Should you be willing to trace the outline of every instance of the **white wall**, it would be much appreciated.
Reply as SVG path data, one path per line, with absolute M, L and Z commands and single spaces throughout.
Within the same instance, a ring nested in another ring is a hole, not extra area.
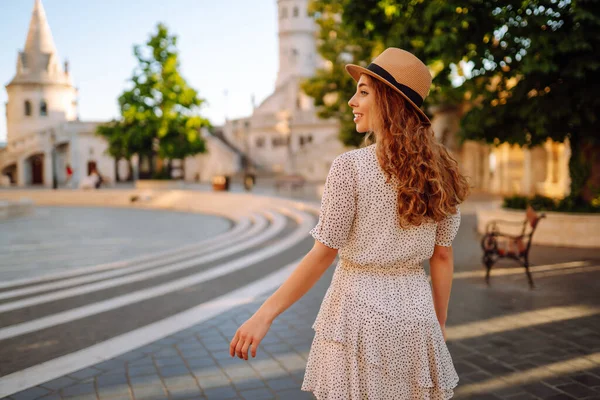
M 66 86 L 42 85 L 34 85 L 28 86 L 16 85 L 12 85 L 7 88 L 8 97 L 7 110 L 7 139 L 8 143 L 17 140 L 21 137 L 32 133 L 41 131 L 58 125 L 66 121 L 76 120 L 76 102 L 77 93 L 75 88 Z M 40 116 L 40 105 L 42 100 L 45 100 L 47 105 L 47 116 Z M 25 100 L 29 100 L 31 104 L 31 116 L 25 116 Z

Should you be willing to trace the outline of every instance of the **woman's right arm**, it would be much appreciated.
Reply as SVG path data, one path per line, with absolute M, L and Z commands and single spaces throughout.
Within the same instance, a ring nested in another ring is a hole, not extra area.
M 433 256 L 430 259 L 430 273 L 433 291 L 433 298 L 436 315 L 440 324 L 444 329 L 447 318 L 447 314 L 452 284 L 454 264 L 453 263 L 453 254 L 452 247 L 441 246 L 435 245 Z

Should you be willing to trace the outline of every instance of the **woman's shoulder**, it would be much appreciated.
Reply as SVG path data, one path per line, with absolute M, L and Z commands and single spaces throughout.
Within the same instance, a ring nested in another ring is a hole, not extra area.
M 350 150 L 340 154 L 334 159 L 334 163 L 343 163 L 354 162 L 361 159 L 366 157 L 372 154 L 374 149 L 375 144 L 368 146 Z

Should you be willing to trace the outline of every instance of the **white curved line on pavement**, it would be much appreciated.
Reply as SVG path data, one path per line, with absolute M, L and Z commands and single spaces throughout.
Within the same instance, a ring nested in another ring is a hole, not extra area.
M 157 255 L 156 258 L 147 263 L 143 263 L 137 262 L 130 266 L 124 265 L 116 269 L 114 268 L 105 272 L 98 272 L 78 277 L 4 292 L 0 292 L 0 299 L 8 298 L 63 288 L 123 275 L 172 263 L 188 258 L 198 256 L 207 253 L 243 240 L 247 237 L 251 237 L 266 226 L 266 222 L 262 216 L 254 213 L 253 217 L 255 224 L 248 231 L 238 230 L 236 236 L 230 234 L 233 230 L 228 233 L 227 237 L 215 237 L 186 248 L 181 248 L 177 249 L 178 253 L 168 257 L 161 257 Z M 244 224 L 243 228 L 249 225 Z
M 179 290 L 240 270 L 273 256 L 297 244 L 305 238 L 314 221 L 313 217 L 303 212 L 287 210 L 279 210 L 283 213 L 287 213 L 291 216 L 301 220 L 300 226 L 290 235 L 269 246 L 224 264 L 220 266 L 160 285 L 116 297 L 51 315 L 23 323 L 10 326 L 0 329 L 0 340 L 2 340 L 54 326 L 114 309 Z
M 196 267 L 200 264 L 216 260 L 252 246 L 263 240 L 267 240 L 283 230 L 285 226 L 285 218 L 280 215 L 271 216 L 269 212 L 264 212 L 273 219 L 273 224 L 257 236 L 253 236 L 261 231 L 267 226 L 267 222 L 264 218 L 260 218 L 257 223 L 245 234 L 250 238 L 236 247 L 227 246 L 229 247 L 204 256 L 194 258 L 167 266 L 166 267 L 119 277 L 85 285 L 71 288 L 11 302 L 0 304 L 0 313 L 23 308 L 92 292 L 141 281 L 184 269 Z M 123 272 L 124 274 L 141 270 L 148 269 L 144 264 L 140 266 L 133 267 Z M 117 271 L 111 271 L 110 274 L 120 273 L 123 271 L 119 270 Z M 159 261 L 157 265 L 162 264 Z
M 146 345 L 210 319 L 235 307 L 252 302 L 258 297 L 275 289 L 291 274 L 301 260 L 299 259 L 270 274 L 265 277 L 219 297 L 164 319 L 88 347 L 23 370 L 5 376 L 0 379 L 0 398 L 2 398 L 76 371 L 116 357 L 127 352 Z
M 251 223 L 250 218 L 245 217 L 240 219 L 234 228 L 213 238 L 206 239 L 200 242 L 191 244 L 177 248 L 140 256 L 125 260 L 101 264 L 93 266 L 82 267 L 40 276 L 0 282 L 0 289 L 13 286 L 25 285 L 52 280 L 71 277 L 77 275 L 97 272 L 111 269 L 124 268 L 143 262 L 156 259 L 162 257 L 166 257 L 204 247 L 212 243 L 227 240 L 229 237 L 237 235 L 247 229 Z

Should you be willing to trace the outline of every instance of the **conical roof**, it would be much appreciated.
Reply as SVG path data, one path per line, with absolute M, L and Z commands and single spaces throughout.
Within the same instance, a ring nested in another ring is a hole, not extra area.
M 65 73 L 61 67 L 57 51 L 43 5 L 41 0 L 35 0 L 34 7 L 30 22 L 24 50 L 19 53 L 17 63 L 17 73 L 9 85 L 25 83 L 58 84 L 66 84 L 71 85 L 71 81 L 68 73 Z

